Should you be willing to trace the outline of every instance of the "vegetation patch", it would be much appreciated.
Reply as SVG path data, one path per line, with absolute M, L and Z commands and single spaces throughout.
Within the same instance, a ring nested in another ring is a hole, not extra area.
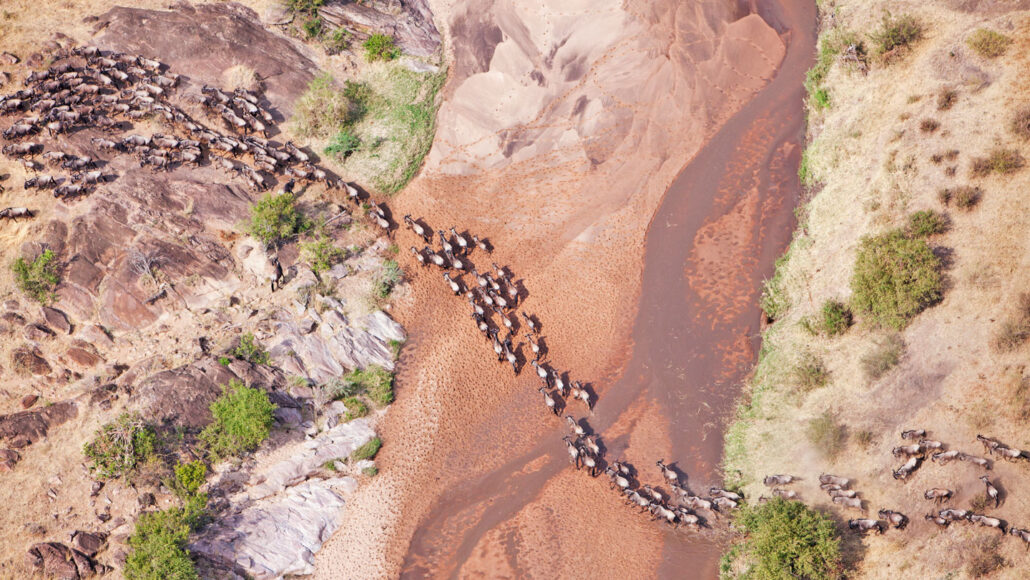
M 344 160 L 359 149 L 361 145 L 361 139 L 349 129 L 343 129 L 333 137 L 329 144 L 324 149 L 324 153 L 335 157 L 339 160 Z
M 905 352 L 905 344 L 900 334 L 891 334 L 878 344 L 861 359 L 861 366 L 867 377 L 871 380 L 876 380 L 882 377 L 900 362 Z
M 911 237 L 926 237 L 943 233 L 947 230 L 948 226 L 947 216 L 940 212 L 933 210 L 923 210 L 914 213 L 909 216 L 908 224 L 906 228 L 906 233 Z
M 382 267 L 373 280 L 372 294 L 374 299 L 378 301 L 384 300 L 389 297 L 396 285 L 400 283 L 403 278 L 403 274 L 397 261 L 393 260 L 385 260 Z
M 352 460 L 357 461 L 374 458 L 382 446 L 382 442 L 379 437 L 375 437 L 355 450 L 351 455 Z
M 940 300 L 942 293 L 941 262 L 924 240 L 911 238 L 898 230 L 863 239 L 859 248 L 851 282 L 852 302 L 856 309 L 878 325 L 900 329 L 907 325 L 912 318 L 924 309 Z
M 265 194 L 251 209 L 251 217 L 247 229 L 247 233 L 264 243 L 266 247 L 272 247 L 292 236 L 308 229 L 310 225 L 296 206 L 296 199 L 293 194 L 284 192 L 280 194 Z
M 345 416 L 345 421 L 350 421 L 354 419 L 363 417 L 368 415 L 369 411 L 367 405 L 357 397 L 348 397 L 342 400 L 347 410 Z
M 992 347 L 996 350 L 1002 352 L 1010 352 L 1016 350 L 1030 339 L 1030 293 L 1022 292 L 1016 302 L 1016 312 L 1010 317 L 1002 322 L 1001 327 L 994 336 L 992 340 Z
M 839 336 L 848 330 L 853 323 L 853 315 L 848 305 L 838 300 L 826 300 L 817 315 L 804 317 L 801 322 L 802 326 L 811 333 L 830 337 Z
M 327 139 L 355 120 L 356 108 L 346 94 L 337 87 L 331 74 L 325 73 L 314 78 L 309 84 L 306 92 L 297 100 L 292 121 L 294 131 L 301 136 Z
M 760 580 L 830 579 L 839 577 L 844 572 L 840 546 L 841 542 L 833 521 L 827 516 L 810 508 L 801 502 L 774 498 L 765 503 L 743 506 L 734 520 L 734 525 L 744 537 L 721 559 L 720 568 L 720 580 Z
M 116 478 L 133 472 L 156 456 L 157 448 L 157 435 L 153 428 L 146 423 L 138 413 L 123 413 L 116 420 L 101 427 L 97 432 L 92 442 L 87 443 L 83 449 L 84 455 L 91 460 L 91 471 L 101 478 Z
M 341 249 L 335 246 L 332 239 L 325 235 L 319 235 L 316 239 L 305 243 L 302 243 L 300 247 L 302 257 L 316 275 L 319 276 L 330 269 L 336 264 L 342 261 L 345 256 L 345 252 Z
M 1022 168 L 1025 164 L 1025 160 L 1018 150 L 1001 148 L 994 148 L 986 157 L 980 157 L 973 160 L 971 172 L 974 177 L 984 177 L 993 173 L 1002 174 L 1007 174 L 1012 173 Z
M 929 118 L 925 118 L 920 121 L 920 130 L 925 133 L 932 133 L 936 131 L 940 126 L 940 122 L 934 119 Z
M 196 495 L 200 487 L 205 483 L 207 472 L 207 466 L 202 460 L 196 460 L 186 463 L 179 463 L 174 466 L 174 478 L 171 487 L 174 493 L 181 499 L 185 500 Z
M 60 279 L 58 272 L 57 256 L 52 250 L 47 249 L 30 262 L 21 257 L 17 258 L 12 264 L 11 268 L 14 273 L 16 283 L 21 290 L 27 295 L 38 302 L 45 305 L 50 304 L 56 297 L 55 291 Z
M 377 33 L 370 36 L 362 45 L 365 51 L 366 60 L 370 62 L 381 60 L 387 61 L 396 59 L 400 56 L 401 52 L 392 36 Z
M 955 207 L 964 211 L 969 211 L 977 205 L 982 197 L 982 191 L 979 187 L 967 186 L 960 186 L 958 187 L 941 189 L 938 193 L 938 198 L 941 203 L 946 206 L 954 204 Z
M 846 427 L 838 422 L 835 416 L 828 411 L 809 421 L 806 431 L 806 435 L 810 443 L 825 457 L 832 460 L 845 448 L 847 436 Z
M 1003 55 L 1007 50 L 1012 41 L 1010 37 L 995 31 L 983 28 L 980 28 L 973 32 L 966 40 L 967 45 L 975 52 L 982 57 L 987 58 L 995 58 Z
M 363 392 L 375 405 L 384 406 L 393 402 L 394 398 L 393 388 L 394 376 L 391 372 L 377 365 L 370 365 L 365 369 L 356 369 L 345 375 L 344 380 L 351 388 L 349 397 Z
M 214 457 L 223 458 L 240 455 L 255 450 L 269 435 L 273 420 L 273 413 L 277 406 L 271 403 L 263 390 L 246 386 L 240 381 L 233 379 L 223 390 L 223 394 L 209 406 L 215 420 L 200 433 L 200 437 Z
M 233 356 L 239 359 L 248 361 L 253 364 L 257 364 L 268 365 L 270 358 L 270 354 L 260 346 L 252 333 L 246 333 L 241 336 L 239 343 L 232 352 Z
M 793 369 L 794 380 L 798 388 L 801 392 L 807 392 L 825 386 L 829 381 L 830 377 L 830 373 L 821 359 L 811 354 L 806 354 Z
M 966 571 L 971 578 L 981 578 L 992 574 L 1007 566 L 1007 561 L 998 553 L 1000 546 L 1000 539 L 996 537 L 989 538 L 984 537 L 974 540 L 966 551 L 967 559 Z
M 776 260 L 773 278 L 765 281 L 760 299 L 760 306 L 767 318 L 771 321 L 777 320 L 783 317 L 789 309 L 792 304 L 784 286 L 784 271 L 790 255 L 789 251 Z
M 889 11 L 885 11 L 881 20 L 880 27 L 870 35 L 876 55 L 884 61 L 888 62 L 922 37 L 922 28 L 918 21 L 911 15 L 902 15 L 895 18 Z
M 1030 107 L 1025 107 L 1017 111 L 1013 119 L 1012 126 L 1013 132 L 1022 139 L 1030 141 Z
M 940 111 L 950 110 L 958 100 L 958 92 L 952 89 L 943 89 L 938 93 L 937 102 L 937 109 Z

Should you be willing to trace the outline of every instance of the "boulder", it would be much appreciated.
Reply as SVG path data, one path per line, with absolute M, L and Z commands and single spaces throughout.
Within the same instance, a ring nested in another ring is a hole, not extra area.
M 0 449 L 0 472 L 4 472 L 12 470 L 14 466 L 20 459 L 20 454 L 16 451 L 9 449 Z
M 13 448 L 21 443 L 30 444 L 46 436 L 49 429 L 57 426 L 77 416 L 77 408 L 74 402 L 64 401 L 33 411 L 24 411 L 8 415 L 0 415 L 0 440 L 8 440 Z
M 20 403 L 23 409 L 28 409 L 32 407 L 38 400 L 38 395 L 27 395 L 21 399 Z
M 89 325 L 79 331 L 79 337 L 86 342 L 91 344 L 95 347 L 100 348 L 110 348 L 114 346 L 114 342 L 103 328 L 97 325 Z
M 90 557 L 94 557 L 104 546 L 107 539 L 107 534 L 100 532 L 89 532 L 78 530 L 71 535 L 73 547 Z
M 61 311 L 54 308 L 44 306 L 42 309 L 42 314 L 47 323 L 51 328 L 66 334 L 70 334 L 72 329 L 71 325 L 68 320 L 66 315 Z
M 238 377 L 215 358 L 209 357 L 185 366 L 157 373 L 143 380 L 134 390 L 130 400 L 133 404 L 145 409 L 150 409 L 154 420 L 179 427 L 202 428 L 212 420 L 209 406 L 222 392 L 222 387 Z
M 47 542 L 33 545 L 28 551 L 28 560 L 31 566 L 39 571 L 44 577 L 59 580 L 76 580 L 89 577 L 100 571 L 89 556 L 80 551 L 56 542 Z
M 81 342 L 80 344 L 76 344 L 67 349 L 65 356 L 72 362 L 80 367 L 89 368 L 93 367 L 102 362 L 103 358 L 96 354 L 88 343 Z
M 327 3 L 318 10 L 323 20 L 334 27 L 344 28 L 351 33 L 358 43 L 363 42 L 373 34 L 387 34 L 394 38 L 398 47 L 408 54 L 423 57 L 433 56 L 438 50 L 441 43 L 440 35 L 433 21 L 432 14 L 427 0 L 372 0 L 365 2 L 336 1 Z
M 31 323 L 24 326 L 23 331 L 23 335 L 26 340 L 37 342 L 50 339 L 56 336 L 55 332 L 45 325 L 37 323 Z
M 16 349 L 11 356 L 12 366 L 18 374 L 40 376 L 51 374 L 52 370 L 51 366 L 43 356 L 39 350 L 28 346 L 23 346 Z

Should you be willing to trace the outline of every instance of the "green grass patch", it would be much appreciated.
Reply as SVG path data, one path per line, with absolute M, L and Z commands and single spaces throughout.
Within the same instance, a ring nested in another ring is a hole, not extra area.
M 355 450 L 351 455 L 352 460 L 357 461 L 374 458 L 381 448 L 382 442 L 379 437 L 375 437 Z
M 103 425 L 96 433 L 93 440 L 84 446 L 83 453 L 91 461 L 90 470 L 101 478 L 114 478 L 129 474 L 156 457 L 158 440 L 155 430 L 144 421 L 138 413 L 123 413 L 113 422 Z
M 248 361 L 253 364 L 260 364 L 265 365 L 269 364 L 270 356 L 256 341 L 255 336 L 251 333 L 246 333 L 241 336 L 239 343 L 232 352 L 233 356 L 239 359 Z
M 998 32 L 984 28 L 980 28 L 975 31 L 967 38 L 966 42 L 969 47 L 980 56 L 986 58 L 995 58 L 1001 56 L 1005 53 L 1012 42 L 1011 38 Z
M 223 394 L 209 406 L 214 418 L 213 422 L 203 429 L 199 437 L 215 458 L 238 456 L 256 449 L 269 435 L 273 420 L 273 413 L 277 406 L 271 403 L 263 390 L 246 386 L 240 381 L 233 379 L 223 390 Z
M 201 502 L 189 502 L 185 507 L 175 507 L 160 511 L 143 513 L 137 521 L 133 533 L 128 539 L 130 550 L 125 563 L 124 573 L 126 580 L 194 580 L 199 578 L 195 565 L 186 548 L 190 532 L 199 528 L 203 515 L 203 507 L 198 510 L 197 505 Z
M 336 264 L 343 260 L 345 253 L 343 250 L 335 246 L 332 239 L 325 235 L 321 235 L 314 240 L 301 244 L 300 248 L 302 257 L 316 275 L 319 276 L 324 272 L 329 270 Z
M 907 234 L 911 237 L 926 237 L 943 233 L 947 230 L 948 226 L 947 218 L 943 213 L 933 210 L 921 210 L 910 215 L 906 229 Z
M 202 460 L 196 460 L 185 463 L 179 463 L 174 466 L 174 478 L 170 487 L 177 496 L 184 500 L 196 495 L 200 487 L 205 483 L 207 472 L 207 466 Z
M 821 359 L 811 354 L 807 354 L 794 366 L 793 370 L 794 380 L 797 387 L 800 392 L 805 393 L 818 388 L 824 387 L 830 381 L 830 373 Z
M 392 36 L 377 33 L 370 36 L 362 45 L 365 51 L 365 59 L 370 62 L 381 60 L 388 61 L 396 59 L 401 55 L 401 51 Z
M 356 112 L 355 107 L 345 93 L 337 87 L 331 74 L 325 73 L 314 78 L 309 84 L 307 90 L 296 102 L 294 114 L 291 121 L 295 132 L 302 137 L 327 139 L 336 134 L 354 120 Z
M 1018 150 L 998 147 L 992 150 L 987 156 L 983 157 L 975 158 L 972 163 L 971 172 L 974 177 L 985 177 L 993 173 L 1002 174 L 1010 174 L 1022 168 L 1025 164 L 1025 160 Z
M 922 37 L 923 31 L 919 22 L 912 15 L 893 16 L 889 11 L 885 11 L 882 17 L 880 27 L 870 34 L 870 38 L 874 46 L 874 53 L 884 61 L 888 62 Z
M 903 231 L 897 230 L 882 235 L 864 238 L 860 244 L 851 281 L 852 303 L 858 312 L 867 316 L 874 324 L 899 329 L 907 325 L 912 318 L 924 309 L 940 300 L 942 295 L 941 261 L 923 239 L 909 238 Z
M 380 270 L 373 279 L 373 284 L 372 293 L 374 298 L 380 300 L 384 300 L 389 297 L 395 287 L 403 278 L 403 273 L 397 261 L 393 260 L 386 260 Z
M 760 306 L 769 320 L 776 320 L 782 318 L 787 312 L 791 306 L 791 301 L 784 287 L 784 270 L 790 255 L 790 249 L 776 261 L 773 277 L 765 281 L 760 299 Z
M 375 477 L 379 472 L 378 467 L 374 466 L 370 466 L 362 469 L 362 473 L 367 476 L 371 478 Z
M 12 264 L 11 268 L 14 273 L 16 284 L 24 293 L 41 304 L 48 305 L 56 299 L 56 288 L 60 281 L 57 258 L 56 254 L 52 250 L 47 249 L 30 262 L 21 257 L 17 258 Z
M 324 147 L 324 153 L 336 157 L 337 159 L 344 160 L 352 154 L 360 149 L 362 139 L 348 129 L 343 129 L 333 137 L 328 146 Z
M 344 382 L 350 386 L 348 396 L 353 396 L 357 394 L 364 394 L 376 405 L 383 406 L 392 403 L 394 399 L 393 387 L 394 377 L 393 373 L 377 365 L 370 365 L 365 369 L 355 369 L 344 376 Z
M 816 511 L 801 502 L 774 498 L 765 503 L 743 506 L 734 520 L 734 525 L 742 534 L 742 539 L 731 547 L 720 563 L 720 580 L 762 580 L 831 579 L 840 577 L 843 572 L 841 541 L 833 521 L 826 515 Z
M 853 323 L 853 315 L 848 305 L 838 300 L 826 300 L 817 315 L 805 317 L 801 322 L 802 326 L 812 334 L 832 337 L 841 335 L 848 330 Z
M 347 410 L 345 414 L 345 420 L 350 421 L 354 419 L 363 417 L 368 415 L 369 411 L 367 405 L 357 397 L 348 397 L 342 400 Z

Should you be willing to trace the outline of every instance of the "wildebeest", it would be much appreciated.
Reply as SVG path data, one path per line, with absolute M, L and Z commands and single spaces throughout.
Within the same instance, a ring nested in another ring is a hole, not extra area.
M 8 207 L 0 211 L 0 219 L 8 219 L 17 220 L 17 218 L 26 217 L 33 218 L 33 212 L 27 208 L 23 207 Z
M 897 529 L 904 529 L 910 520 L 902 513 L 891 510 L 882 509 L 878 511 L 878 516 L 886 521 Z
M 819 477 L 820 482 L 823 484 L 833 484 L 838 485 L 842 488 L 846 488 L 850 485 L 851 481 L 850 479 L 836 476 L 829 474 L 821 474 Z
M 787 485 L 793 483 L 796 479 L 793 475 L 780 474 L 772 475 L 766 476 L 763 480 L 764 485 L 768 487 L 774 487 L 778 485 Z
M 919 457 L 911 457 L 907 462 L 898 469 L 892 472 L 892 476 L 897 480 L 906 481 L 920 466 L 922 459 Z
M 854 497 L 851 498 L 843 496 L 837 496 L 832 498 L 833 503 L 852 509 L 857 509 L 861 511 L 866 511 L 860 498 Z
M 921 438 L 926 436 L 926 429 L 912 429 L 910 430 L 906 430 L 902 432 L 901 437 L 904 439 L 916 439 Z
M 1022 529 L 1018 529 L 1010 526 L 1009 534 L 1017 537 L 1024 541 L 1028 550 L 1030 550 L 1030 530 Z
M 864 519 L 852 519 L 848 521 L 849 529 L 863 533 L 865 533 L 871 530 L 875 530 L 878 534 L 882 534 L 887 528 L 886 524 L 878 520 L 868 519 L 862 518 Z
M 936 453 L 931 456 L 932 461 L 937 462 L 943 465 L 948 463 L 953 460 L 957 459 L 960 453 L 956 449 L 951 451 L 943 452 Z
M 983 527 L 991 527 L 999 530 L 1004 535 L 1006 532 L 1006 526 L 1004 521 L 1000 519 L 979 514 L 971 513 L 966 516 L 970 522 L 975 523 Z
M 942 503 L 945 501 L 950 500 L 953 495 L 953 491 L 943 488 L 933 488 L 925 490 L 924 497 L 927 500 L 931 500 L 938 504 Z

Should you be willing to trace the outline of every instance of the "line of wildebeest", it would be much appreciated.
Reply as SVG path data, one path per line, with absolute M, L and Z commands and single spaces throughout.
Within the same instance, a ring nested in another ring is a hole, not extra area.
M 252 187 L 261 192 L 276 184 L 278 175 L 305 182 L 323 182 L 329 190 L 345 191 L 347 198 L 358 202 L 359 190 L 312 163 L 312 156 L 288 141 L 282 144 L 268 139 L 275 126 L 275 115 L 263 105 L 262 95 L 239 87 L 232 92 L 205 85 L 191 99 L 204 116 L 220 121 L 230 132 L 218 131 L 168 100 L 183 78 L 170 72 L 162 62 L 141 56 L 101 50 L 95 47 L 77 47 L 57 53 L 49 69 L 28 73 L 20 90 L 0 97 L 0 117 L 17 116 L 1 134 L 8 143 L 0 150 L 6 157 L 17 158 L 32 176 L 24 181 L 24 189 L 52 189 L 55 198 L 74 199 L 92 192 L 96 186 L 119 178 L 117 174 L 104 171 L 105 160 L 47 148 L 37 139 L 45 134 L 50 139 L 85 128 L 98 129 L 108 136 L 89 140 L 97 151 L 135 156 L 141 166 L 164 172 L 181 165 L 198 166 L 206 162 L 245 180 Z M 166 125 L 172 134 L 125 134 L 133 122 L 152 118 Z M 32 217 L 33 210 L 23 207 L 11 207 L 0 211 L 0 218 Z M 369 214 L 380 227 L 389 229 L 384 210 L 373 203 Z M 65 170 L 65 175 L 46 173 L 53 169 Z
M 516 281 L 510 268 L 491 263 L 492 269 L 482 273 L 470 258 L 475 249 L 488 255 L 493 249 L 487 240 L 452 227 L 446 232 L 440 228 L 435 231 L 423 220 L 406 215 L 402 218 L 406 226 L 424 241 L 422 250 L 412 245 L 409 250 L 422 267 L 442 269 L 442 278 L 456 297 L 463 297 L 468 301 L 474 326 L 492 346 L 498 362 L 510 365 L 516 377 L 527 364 L 532 366 L 540 382 L 538 390 L 548 411 L 560 418 L 572 402 L 579 401 L 591 412 L 596 401 L 596 395 L 592 388 L 556 369 L 547 362 L 548 349 L 544 338 L 540 333 L 542 324 L 536 316 L 517 310 L 526 292 L 520 281 Z M 713 487 L 709 491 L 709 497 L 694 496 L 680 480 L 680 474 L 672 465 L 660 460 L 656 462 L 662 478 L 672 491 L 669 495 L 656 486 L 639 483 L 637 470 L 626 461 L 606 461 L 601 443 L 585 417 L 578 418 L 565 413 L 564 420 L 571 433 L 563 438 L 571 461 L 577 469 L 586 469 L 592 478 L 604 473 L 610 478 L 610 487 L 622 491 L 628 503 L 650 513 L 652 520 L 662 520 L 675 527 L 686 525 L 695 529 L 707 526 L 707 519 L 697 512 L 703 511 L 715 517 L 737 507 L 742 498 L 738 493 Z M 524 323 L 526 343 L 517 340 Z M 502 330 L 507 335 L 500 339 Z

